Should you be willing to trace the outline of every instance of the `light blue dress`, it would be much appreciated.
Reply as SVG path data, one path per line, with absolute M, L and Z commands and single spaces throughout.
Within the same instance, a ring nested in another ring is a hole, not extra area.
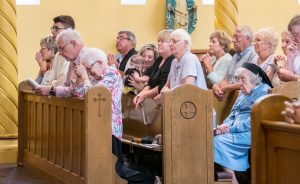
M 229 127 L 229 133 L 219 135 L 214 137 L 214 161 L 224 167 L 237 171 L 244 171 L 249 168 L 248 157 L 248 151 L 251 146 L 251 108 L 254 102 L 260 97 L 267 94 L 270 88 L 266 83 L 262 83 L 257 86 L 247 95 L 241 92 L 240 93 L 228 117 L 222 122 Z

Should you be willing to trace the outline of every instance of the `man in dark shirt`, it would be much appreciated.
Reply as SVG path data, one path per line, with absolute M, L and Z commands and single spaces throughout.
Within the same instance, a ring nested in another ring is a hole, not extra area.
M 110 54 L 108 55 L 108 59 L 109 65 L 111 65 L 115 64 L 122 76 L 124 76 L 125 68 L 128 61 L 133 55 L 137 54 L 137 51 L 135 50 L 136 42 L 136 38 L 134 34 L 132 32 L 128 31 L 119 31 L 116 40 L 116 48 L 120 54 L 121 56 L 122 57 L 117 59 L 113 56 L 115 55 Z

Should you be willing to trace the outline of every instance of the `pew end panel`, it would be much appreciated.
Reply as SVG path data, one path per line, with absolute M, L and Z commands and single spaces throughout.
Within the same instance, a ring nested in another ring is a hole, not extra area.
M 274 133 L 267 135 L 267 132 L 275 132 L 271 131 L 265 129 L 265 121 L 273 122 L 277 122 L 277 124 L 284 124 L 279 122 L 285 121 L 283 115 L 281 115 L 281 111 L 284 110 L 284 101 L 290 101 L 290 98 L 286 97 L 286 96 L 270 94 L 260 98 L 253 104 L 251 112 L 251 119 L 252 137 L 251 160 L 251 175 L 252 179 L 251 180 L 253 184 L 257 183 L 261 184 L 266 183 L 273 183 L 268 180 L 268 176 L 269 168 L 270 164 L 274 163 L 274 156 L 271 160 L 267 156 L 271 154 L 277 154 L 275 147 L 271 148 L 275 143 L 278 139 L 274 137 L 277 133 L 273 134 Z M 275 164 L 273 168 L 275 171 Z M 272 144 L 270 141 L 274 141 Z
M 274 94 L 283 95 L 293 99 L 298 99 L 300 96 L 300 81 L 289 81 L 291 82 L 286 82 L 281 84 L 278 86 L 271 89 L 270 89 L 269 93 L 272 94 Z
M 164 182 L 165 184 L 172 183 L 176 184 L 185 183 L 214 183 L 213 147 L 213 95 L 211 90 L 203 90 L 192 85 L 184 85 L 162 94 L 163 106 L 163 164 Z
M 110 91 L 102 86 L 93 87 L 87 91 L 84 99 L 78 98 L 61 98 L 36 95 L 27 87 L 23 88 L 24 82 L 19 85 L 19 147 L 18 164 L 28 169 L 33 172 L 42 173 L 47 176 L 47 178 L 55 183 L 89 184 L 106 183 L 117 183 L 117 177 L 114 170 L 115 159 L 112 153 L 112 137 L 111 112 L 112 108 Z

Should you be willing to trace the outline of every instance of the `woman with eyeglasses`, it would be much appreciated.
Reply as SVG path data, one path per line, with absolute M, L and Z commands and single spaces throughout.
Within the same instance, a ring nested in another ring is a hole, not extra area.
M 183 84 L 191 84 L 203 89 L 207 89 L 207 87 L 202 68 L 197 56 L 191 53 L 191 44 L 192 44 L 190 35 L 186 31 L 182 29 L 176 29 L 171 33 L 170 38 L 170 45 L 171 51 L 175 58 L 172 62 L 170 70 L 167 81 L 163 88 L 161 92 L 171 89 Z M 160 101 L 160 94 L 154 98 L 158 103 L 162 103 Z
M 258 98 L 267 94 L 269 90 L 272 86 L 271 82 L 265 72 L 258 66 L 252 63 L 244 63 L 242 67 L 238 68 L 235 74 L 235 79 L 241 90 L 228 116 L 214 131 L 214 162 L 221 166 L 226 172 L 231 172 L 233 179 L 232 183 L 234 184 L 238 183 L 234 171 L 238 171 L 242 172 L 249 168 L 248 157 L 248 152 L 251 146 L 251 108 L 253 104 Z
M 146 98 L 153 98 L 158 95 L 165 84 L 169 73 L 171 64 L 174 58 L 171 51 L 169 42 L 170 40 L 170 35 L 172 31 L 173 30 L 163 30 L 158 33 L 158 44 L 157 42 L 159 56 L 156 60 L 151 68 L 151 71 L 149 76 L 149 80 L 147 84 L 139 94 L 134 98 L 134 102 L 137 108 Z
M 48 85 L 50 82 L 50 77 L 53 63 L 56 52 L 57 54 L 58 49 L 54 39 L 50 36 L 44 38 L 42 38 L 40 42 L 40 49 L 35 58 L 40 68 L 39 71 L 39 73 L 35 81 L 39 84 L 42 85 Z
M 209 80 L 209 85 L 211 86 L 225 79 L 228 72 L 232 57 L 229 53 L 230 47 L 231 42 L 229 37 L 224 31 L 218 30 L 214 32 L 213 32 L 210 37 L 209 49 L 209 53 L 202 55 L 200 59 L 204 66 L 206 71 L 208 82 Z
M 155 176 L 150 173 L 144 173 L 144 172 L 132 169 L 124 165 L 122 150 L 121 145 L 121 140 L 123 131 L 122 120 L 121 102 L 122 90 L 123 87 L 121 75 L 114 65 L 110 66 L 108 64 L 108 60 L 106 54 L 102 51 L 98 49 L 92 48 L 94 49 L 88 49 L 81 57 L 80 65 L 78 65 L 76 69 L 76 73 L 81 81 L 83 81 L 84 84 L 73 87 L 73 95 L 78 95 L 76 96 L 82 97 L 87 89 L 95 85 L 103 85 L 108 88 L 112 95 L 112 153 L 118 158 L 115 166 L 116 172 L 120 177 L 128 181 L 128 183 L 140 183 L 147 184 L 154 183 Z

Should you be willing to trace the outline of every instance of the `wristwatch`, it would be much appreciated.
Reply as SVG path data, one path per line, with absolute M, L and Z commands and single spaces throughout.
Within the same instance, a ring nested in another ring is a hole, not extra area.
M 55 87 L 51 87 L 49 93 L 50 96 L 56 96 L 56 92 L 54 88 Z

